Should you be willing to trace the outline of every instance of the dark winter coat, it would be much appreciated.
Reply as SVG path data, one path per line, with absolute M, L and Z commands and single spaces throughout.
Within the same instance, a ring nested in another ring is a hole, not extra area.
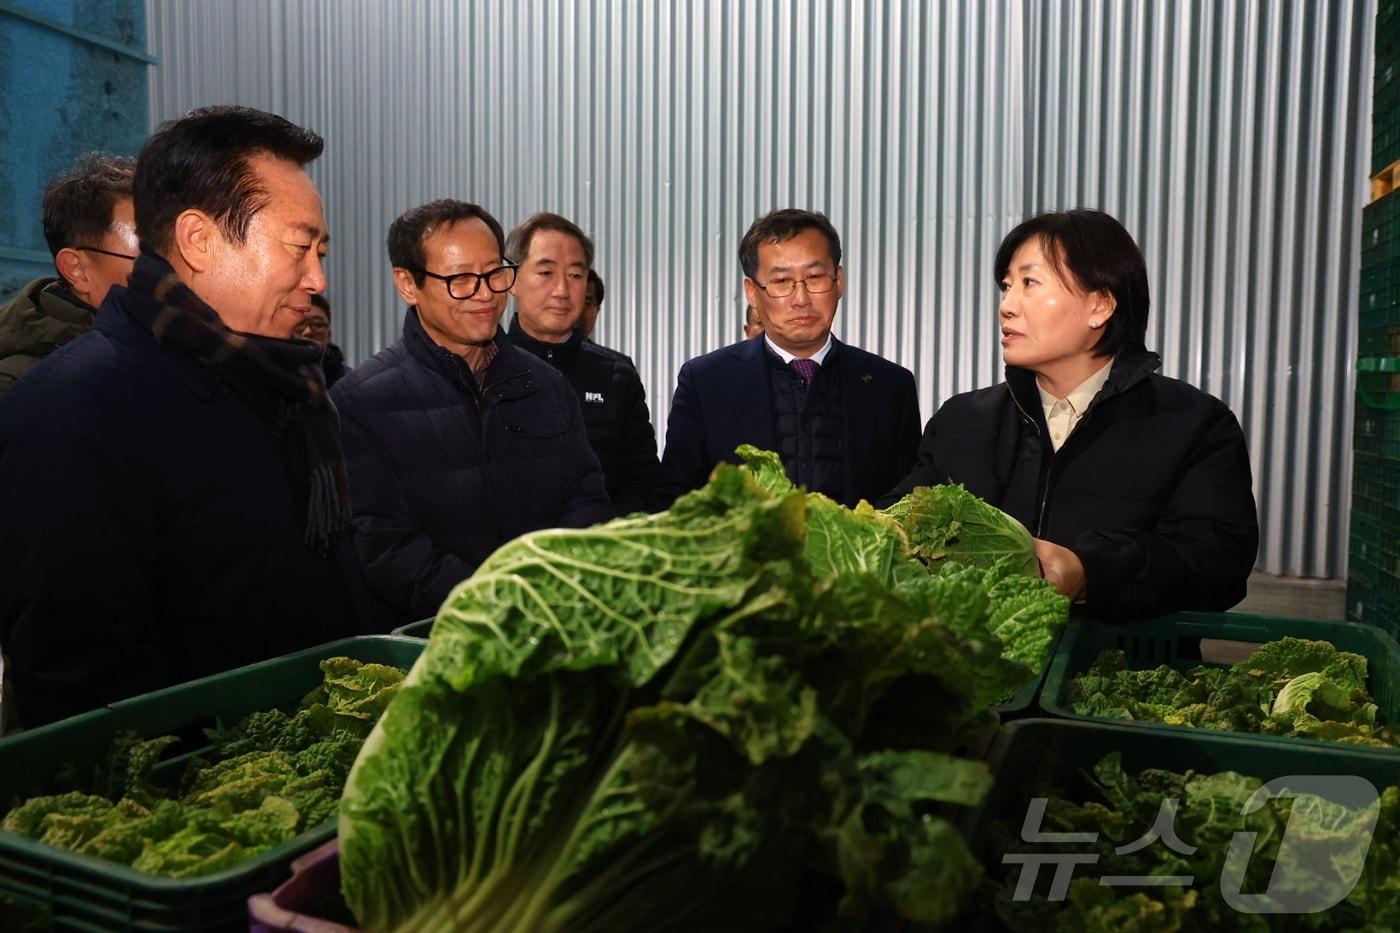
M 792 482 L 814 492 L 819 492 L 839 500 L 843 498 L 844 466 L 843 450 L 844 420 L 841 402 L 840 355 L 829 353 L 809 386 L 794 369 L 769 348 L 766 354 L 774 417 L 775 447 Z
M 128 697 L 364 631 L 357 567 L 347 540 L 329 557 L 305 545 L 306 491 L 299 501 L 253 387 L 232 387 L 218 371 L 195 356 L 160 346 L 127 310 L 152 300 L 118 285 L 110 292 L 92 330 L 46 357 L 0 400 L 0 509 L 7 533 L 0 537 L 0 641 L 7 652 L 21 724 L 31 727 Z
M 611 511 L 599 463 L 588 444 L 580 408 L 572 387 L 549 365 L 515 348 L 503 332 L 496 337 L 498 353 L 486 371 L 482 390 L 463 359 L 431 342 L 412 307 L 408 309 L 402 339 L 352 371 L 331 390 L 341 418 L 343 445 L 348 463 L 356 549 L 371 593 L 384 602 L 397 622 L 434 616 L 449 592 L 500 545 L 524 533 L 550 527 L 583 527 L 609 518 Z
M 1226 610 L 1243 598 L 1257 552 L 1258 524 L 1245 439 L 1236 418 L 1222 402 L 1185 383 L 1154 374 L 1161 361 L 1154 352 L 1120 354 L 1105 385 L 1057 453 L 1052 449 L 1033 373 L 1008 366 L 1006 383 L 950 398 L 927 425 L 913 472 L 883 501 L 894 501 L 916 486 L 956 482 L 1017 518 L 1036 536 L 1068 548 L 1082 560 L 1087 578 L 1086 611 L 1108 621 L 1135 619 L 1178 610 Z
M 54 277 L 43 277 L 29 282 L 10 302 L 0 309 L 0 395 L 4 392 L 49 352 L 92 328 L 95 311 L 75 295 L 62 280 Z
M 666 444 L 662 462 L 663 502 L 671 502 L 676 496 L 704 485 L 716 463 L 737 461 L 734 448 L 745 443 L 776 451 L 775 410 L 770 387 L 766 339 L 745 340 L 686 362 L 679 373 L 667 427 Z M 832 497 L 852 507 L 862 498 L 873 499 L 889 489 L 912 468 L 918 443 L 920 413 L 913 374 L 899 365 L 834 339 L 827 358 L 840 357 L 841 453 L 842 471 Z
M 332 387 L 349 372 L 341 349 L 333 343 L 328 343 L 324 350 L 321 364 L 325 377 L 327 388 Z
M 641 379 L 631 360 L 623 354 L 601 346 L 576 333 L 559 345 L 533 339 L 520 328 L 518 317 L 513 320 L 509 333 L 513 344 L 558 368 L 574 389 L 581 404 L 589 442 L 600 461 L 616 516 L 662 507 L 657 501 L 659 474 L 656 439 Z

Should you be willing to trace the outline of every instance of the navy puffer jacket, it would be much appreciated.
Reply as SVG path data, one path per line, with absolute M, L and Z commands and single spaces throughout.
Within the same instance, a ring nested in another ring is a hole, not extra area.
M 500 545 L 524 533 L 550 527 L 583 527 L 609 518 L 610 508 L 599 463 L 588 443 L 577 398 L 565 379 L 547 364 L 515 348 L 503 333 L 497 332 L 498 351 L 479 390 L 464 360 L 428 339 L 413 308 L 408 309 L 402 339 L 364 363 L 339 382 L 330 393 L 340 412 L 343 445 L 349 467 L 355 546 L 370 591 L 386 605 L 395 621 L 410 621 L 434 615 L 449 592 Z

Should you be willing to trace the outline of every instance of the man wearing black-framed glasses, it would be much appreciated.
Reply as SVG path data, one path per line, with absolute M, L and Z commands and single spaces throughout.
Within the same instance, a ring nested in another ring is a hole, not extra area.
M 517 348 L 499 326 L 508 293 L 516 278 L 516 266 L 505 258 L 504 234 L 498 220 L 478 205 L 445 198 L 407 211 L 391 225 L 388 241 L 395 286 L 407 307 L 401 339 L 351 372 L 332 389 L 349 470 L 354 546 L 370 590 L 388 610 L 385 621 L 399 624 L 435 614 L 451 589 L 506 540 L 547 527 L 583 527 L 611 517 L 599 461 L 590 448 L 579 403 L 569 383 L 548 364 Z
M 739 246 L 745 296 L 764 334 L 687 361 L 679 373 L 668 424 L 662 467 L 664 501 L 703 485 L 716 463 L 736 461 L 735 448 L 745 443 L 778 452 L 792 482 L 850 506 L 882 495 L 890 481 L 899 482 L 901 464 L 913 465 L 919 442 L 921 424 L 915 380 L 906 368 L 834 339 L 831 328 L 846 287 L 839 234 L 824 214 L 786 208 L 766 215 L 753 222 Z
M 41 277 L 28 283 L 0 311 L 0 393 L 4 392 L 46 354 L 91 328 L 96 312 L 112 285 L 125 284 L 138 251 L 132 197 L 133 159 L 92 153 L 79 158 L 73 171 L 55 179 L 46 189 L 43 200 L 43 229 L 58 275 Z

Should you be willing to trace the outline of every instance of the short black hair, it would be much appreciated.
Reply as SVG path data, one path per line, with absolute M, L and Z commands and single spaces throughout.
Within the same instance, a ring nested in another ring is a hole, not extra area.
M 439 199 L 403 212 L 390 226 L 387 244 L 392 267 L 407 269 L 413 276 L 415 283 L 421 286 L 424 282 L 426 257 L 423 242 L 438 229 L 460 221 L 480 218 L 494 234 L 503 259 L 506 255 L 503 227 L 495 217 L 479 205 L 454 199 Z
M 119 199 L 132 197 L 136 161 L 131 158 L 91 152 L 79 156 L 72 171 L 55 178 L 44 191 L 42 202 L 43 232 L 51 253 L 54 257 L 64 248 L 86 245 L 97 245 L 111 226 L 115 206 Z
M 779 209 L 756 219 L 745 234 L 740 245 L 739 256 L 744 273 L 749 279 L 754 279 L 758 271 L 758 252 L 761 245 L 786 241 L 809 229 L 815 229 L 821 232 L 827 240 L 830 257 L 834 267 L 841 267 L 842 250 L 840 237 L 833 225 L 825 215 L 819 212 L 797 209 Z
M 603 280 L 596 270 L 590 268 L 588 274 L 588 282 L 595 286 L 597 297 L 597 302 L 600 306 L 603 304 L 605 295 L 605 288 Z
M 324 293 L 312 293 L 310 297 L 311 304 L 316 307 L 325 312 L 328 320 L 331 318 L 331 308 L 328 300 Z
M 585 264 L 591 270 L 594 254 L 594 244 L 584 231 L 576 224 L 561 215 L 548 212 L 538 212 L 519 224 L 510 232 L 506 242 L 506 257 L 517 263 L 523 262 L 533 238 L 537 233 L 548 230 L 559 232 L 572 236 L 578 240 L 584 252 Z
M 999 285 L 1005 277 L 1016 249 L 1032 238 L 1037 238 L 1048 261 L 1063 281 L 1085 293 L 1107 292 L 1114 298 L 1116 306 L 1094 351 L 1096 356 L 1114 356 L 1123 350 L 1143 350 L 1150 304 L 1149 288 L 1145 261 L 1140 249 L 1121 223 L 1105 212 L 1088 208 L 1039 214 L 1015 227 L 1000 243 L 994 263 L 994 279 Z
M 268 201 L 248 161 L 256 155 L 267 155 L 303 166 L 320 156 L 325 143 L 317 133 L 295 125 L 283 117 L 245 106 L 214 106 L 193 110 L 182 118 L 164 123 L 143 147 L 137 159 L 134 187 L 135 214 L 139 241 L 143 251 L 165 254 L 172 247 L 174 222 L 184 210 L 199 209 L 214 219 L 226 236 L 236 243 L 244 243 L 250 222 Z

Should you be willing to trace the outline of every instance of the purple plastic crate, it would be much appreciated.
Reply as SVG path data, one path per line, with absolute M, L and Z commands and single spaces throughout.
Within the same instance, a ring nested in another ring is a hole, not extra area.
M 312 910 L 337 896 L 339 889 L 338 839 L 333 839 L 291 863 L 292 877 L 272 892 L 254 895 L 248 899 L 249 933 L 359 933 L 358 929 L 311 915 Z

